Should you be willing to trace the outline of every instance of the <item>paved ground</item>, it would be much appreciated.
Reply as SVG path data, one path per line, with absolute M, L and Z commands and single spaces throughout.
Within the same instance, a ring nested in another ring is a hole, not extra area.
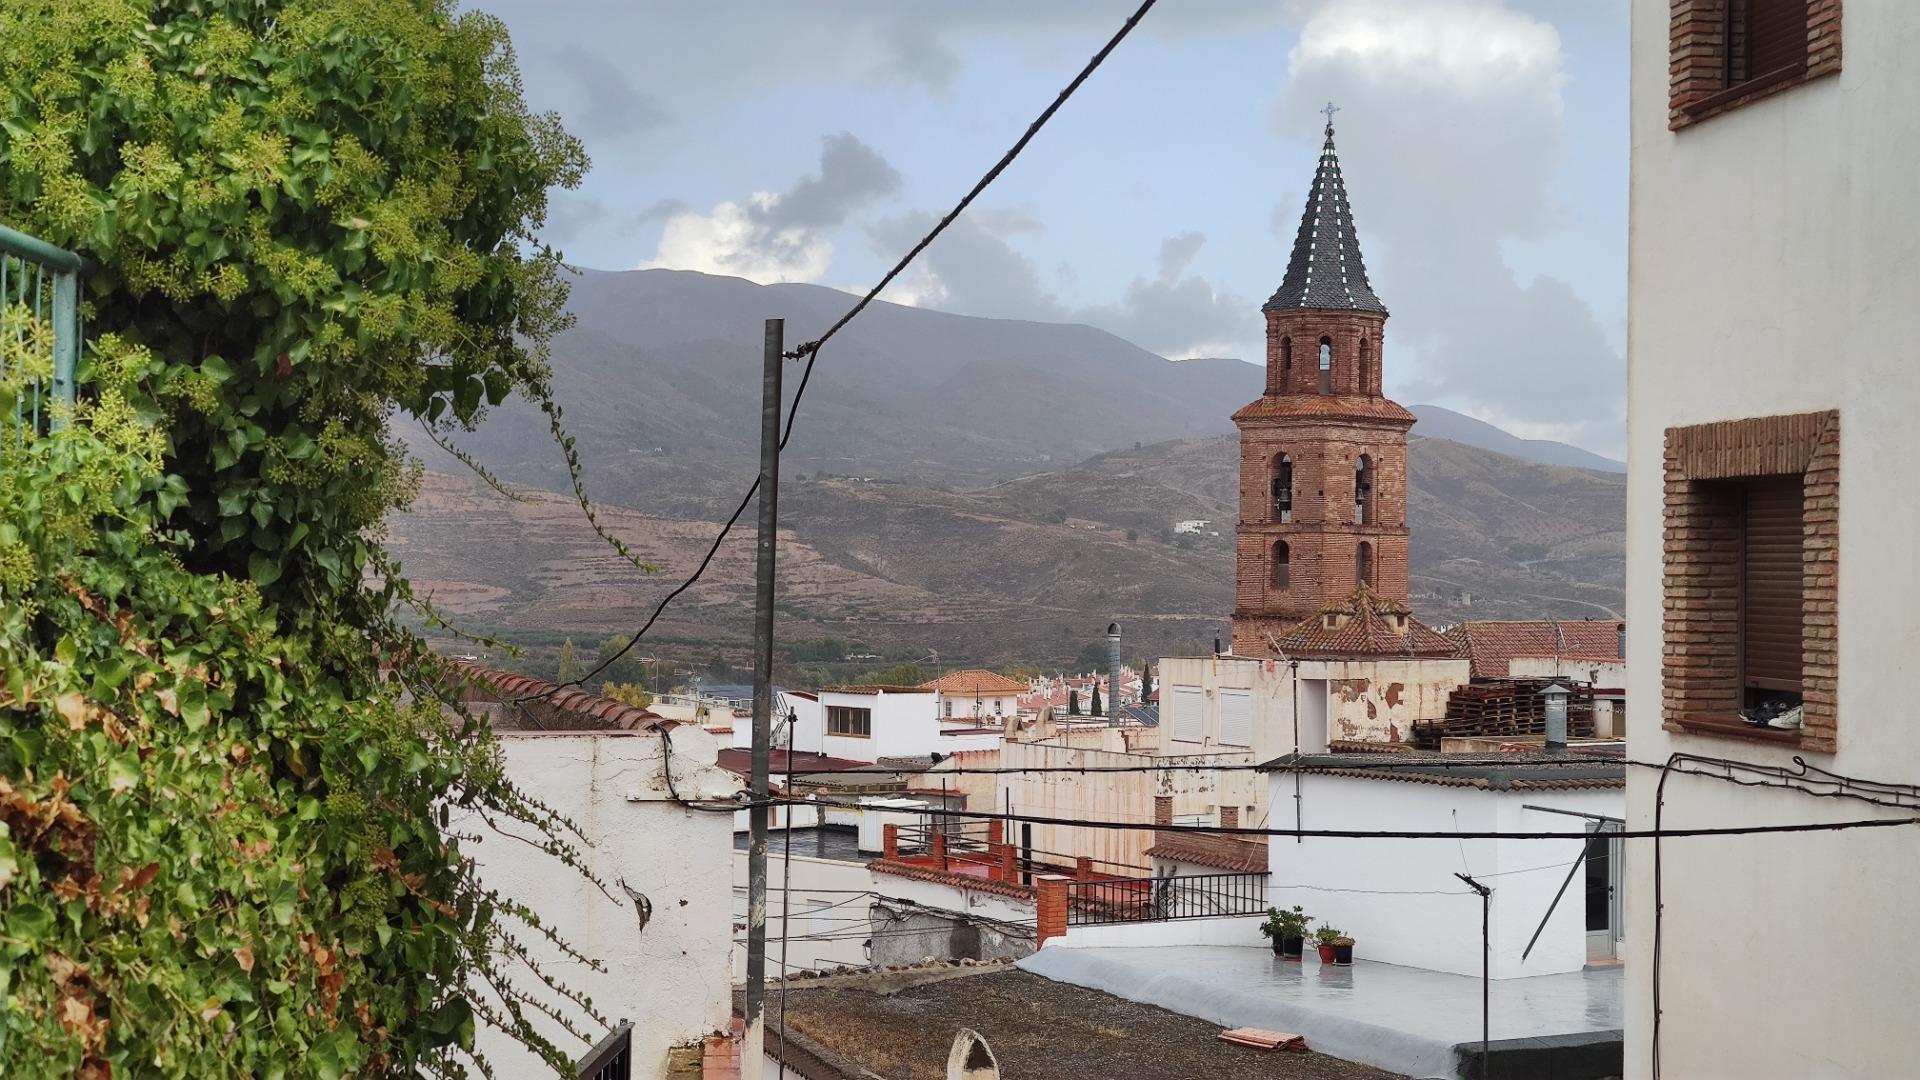
M 1014 969 L 883 991 L 881 983 L 789 990 L 787 1005 L 788 1028 L 814 1043 L 889 1080 L 941 1080 L 954 1033 L 965 1026 L 981 1033 L 996 1054 L 1005 1080 L 1046 1080 L 1075 1077 L 1134 1077 L 1161 1080 L 1396 1080 L 1395 1074 L 1316 1053 L 1296 1054 L 1257 1050 L 1219 1042 L 1217 1025 L 1094 990 L 1056 982 Z M 769 994 L 769 1020 L 778 1015 L 778 998 Z

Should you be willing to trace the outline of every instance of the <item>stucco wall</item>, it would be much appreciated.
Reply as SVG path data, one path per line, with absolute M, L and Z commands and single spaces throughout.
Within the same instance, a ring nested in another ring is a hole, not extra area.
M 1323 669 L 1327 681 L 1331 740 L 1386 743 L 1410 742 L 1413 721 L 1443 718 L 1451 691 L 1469 682 L 1470 661 L 1460 659 L 1322 661 L 1312 666 Z M 1309 664 L 1302 662 L 1302 673 L 1305 677 Z
M 1268 903 L 1284 908 L 1296 905 L 1354 937 L 1357 958 L 1478 976 L 1482 966 L 1480 898 L 1454 875 L 1465 870 L 1494 888 L 1491 913 L 1492 977 L 1501 979 L 1579 970 L 1586 961 L 1584 893 L 1574 888 L 1560 901 L 1532 953 L 1522 962 L 1519 955 L 1547 912 L 1569 866 L 1583 854 L 1583 840 L 1498 841 L 1488 840 L 1305 839 L 1270 838 Z M 1578 819 L 1523 810 L 1527 804 L 1621 816 L 1621 790 L 1500 792 L 1413 782 L 1304 774 L 1301 778 L 1302 828 L 1398 831 L 1578 831 Z M 1270 801 L 1276 806 L 1293 804 L 1293 775 L 1274 773 Z
M 661 770 L 662 742 L 652 733 L 592 733 L 506 734 L 501 739 L 508 776 L 527 792 L 576 822 L 587 836 L 586 862 L 618 901 L 532 846 L 493 833 L 478 817 L 454 815 L 452 829 L 486 837 L 472 848 L 483 882 L 531 906 L 575 948 L 607 965 L 599 974 L 561 956 L 532 932 L 517 935 L 552 973 L 590 997 L 608 1018 L 633 1020 L 634 1076 L 662 1077 L 668 1049 L 726 1027 L 730 1018 L 729 815 L 695 812 L 668 800 Z M 674 732 L 673 776 L 681 795 L 694 799 L 718 797 L 736 788 L 730 775 L 714 768 L 715 740 L 695 727 Z M 483 1025 L 476 1037 L 500 1076 L 548 1076 L 549 1070 L 530 1054 Z M 542 1022 L 559 1045 L 584 1053 L 588 1046 Z
M 788 918 L 784 960 L 788 970 L 796 971 L 843 965 L 860 966 L 868 962 L 859 932 L 868 925 L 873 876 L 864 863 L 794 855 L 789 876 L 777 838 L 769 847 L 767 912 L 769 973 L 777 975 L 783 960 L 781 930 L 786 898 L 792 897 L 793 908 Z M 732 912 L 735 923 L 745 924 L 747 909 L 747 852 L 735 851 L 732 858 Z M 747 967 L 744 945 L 733 946 L 733 979 L 744 982 Z M 745 939 L 744 930 L 734 936 Z
M 1852 775 L 1910 782 L 1920 775 L 1920 726 L 1912 722 L 1914 658 L 1920 655 L 1920 579 L 1911 566 L 1920 510 L 1912 494 L 1920 439 L 1914 342 L 1920 339 L 1920 259 L 1911 194 L 1920 166 L 1920 4 L 1848 1 L 1842 14 L 1842 71 L 1675 132 L 1667 131 L 1668 2 L 1636 0 L 1633 7 L 1628 545 L 1629 745 L 1635 758 L 1661 762 L 1674 750 L 1787 765 L 1793 750 L 1668 732 L 1661 727 L 1662 432 L 1673 425 L 1830 409 L 1840 410 L 1837 753 L 1810 756 L 1814 765 Z M 1910 899 L 1920 888 L 1920 841 L 1907 829 L 1668 842 L 1664 846 L 1661 1064 L 1664 1077 L 1886 1077 L 1912 1074 L 1911 1004 L 1920 994 L 1920 968 L 1903 960 L 1920 946 Z M 1680 776 L 1667 783 L 1665 824 L 1676 827 L 1874 817 L 1874 807 Z M 1651 1075 L 1653 886 L 1649 845 L 1630 851 L 1626 1075 Z M 1632 827 L 1651 826 L 1657 772 L 1635 769 L 1628 793 Z

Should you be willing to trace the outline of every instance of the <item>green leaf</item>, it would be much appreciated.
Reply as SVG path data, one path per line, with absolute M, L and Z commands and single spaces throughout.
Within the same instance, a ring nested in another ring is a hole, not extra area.
M 263 552 L 255 552 L 249 558 L 248 566 L 249 576 L 255 583 L 263 587 L 269 586 L 280 579 L 282 568 L 279 561 L 270 555 Z

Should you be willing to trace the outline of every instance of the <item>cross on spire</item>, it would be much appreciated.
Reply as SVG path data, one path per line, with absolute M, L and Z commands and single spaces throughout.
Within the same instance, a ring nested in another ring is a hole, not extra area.
M 1327 117 L 1326 126 L 1326 133 L 1332 135 L 1332 125 L 1333 115 L 1340 110 L 1329 101 L 1321 111 Z

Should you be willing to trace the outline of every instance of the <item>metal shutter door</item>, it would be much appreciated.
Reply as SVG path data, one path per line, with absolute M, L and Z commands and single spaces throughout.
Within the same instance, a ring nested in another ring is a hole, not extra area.
M 1202 721 L 1203 699 L 1202 690 L 1197 687 L 1174 687 L 1172 693 L 1173 723 L 1172 731 L 1175 741 L 1200 742 L 1202 738 Z
M 1750 481 L 1745 485 L 1746 497 L 1742 623 L 1745 686 L 1769 690 L 1799 692 L 1801 687 L 1803 612 L 1803 482 L 1799 475 Z
M 1251 692 L 1246 690 L 1221 689 L 1220 694 L 1220 742 L 1225 745 L 1240 746 L 1249 746 L 1251 742 Z

